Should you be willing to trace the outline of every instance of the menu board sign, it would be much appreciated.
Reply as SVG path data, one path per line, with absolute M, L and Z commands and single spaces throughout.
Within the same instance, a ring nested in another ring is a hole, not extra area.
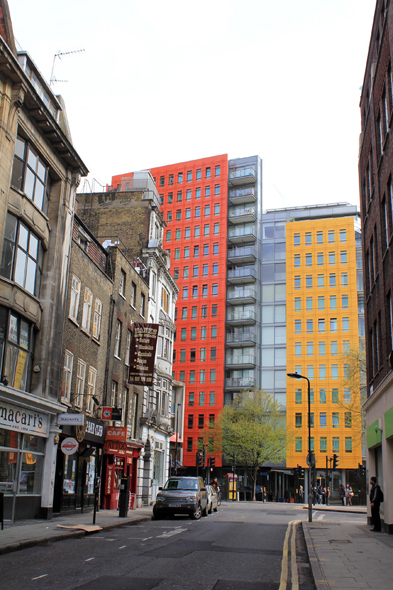
M 129 383 L 136 385 L 153 385 L 154 364 L 159 326 L 158 324 L 140 323 L 135 323 L 130 355 Z

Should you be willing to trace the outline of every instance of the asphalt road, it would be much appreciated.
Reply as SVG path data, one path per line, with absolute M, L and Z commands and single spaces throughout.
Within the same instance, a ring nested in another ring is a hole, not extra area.
M 149 521 L 136 525 L 128 525 L 80 539 L 67 540 L 0 556 L 0 587 L 9 590 L 72 590 L 78 588 L 82 590 L 208 590 L 276 590 L 280 588 L 310 590 L 314 588 L 303 536 L 299 520 L 307 520 L 307 512 L 298 505 L 249 503 L 222 504 L 219 511 L 195 521 L 183 516 L 161 521 Z M 364 522 L 364 516 L 332 513 L 314 512 L 314 519 Z

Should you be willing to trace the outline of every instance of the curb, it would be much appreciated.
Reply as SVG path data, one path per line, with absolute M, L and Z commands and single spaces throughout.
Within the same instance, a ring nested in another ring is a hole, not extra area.
M 324 508 L 320 505 L 316 506 L 317 505 L 313 505 L 313 510 L 329 512 L 333 512 L 349 514 L 362 514 L 367 515 L 367 510 L 365 506 L 364 509 L 359 508 L 354 510 L 342 510 L 341 508 L 337 507 L 330 507 Z M 308 506 L 304 505 L 302 509 L 308 510 Z
M 304 525 L 303 520 L 301 523 L 304 536 L 306 544 L 308 556 L 311 568 L 313 578 L 316 590 L 328 590 L 331 588 L 324 576 L 317 554 L 314 548 L 310 534 L 308 529 Z
M 89 532 L 81 530 L 73 530 L 69 532 L 60 532 L 57 534 L 45 537 L 38 537 L 30 539 L 12 543 L 8 545 L 0 546 L 0 555 L 6 554 L 20 550 L 30 548 L 36 546 L 44 545 L 58 541 L 74 538 L 82 538 L 88 535 L 100 533 L 103 531 L 109 530 L 120 527 L 126 524 L 128 525 L 132 525 L 151 520 L 151 516 L 142 516 L 138 518 L 130 520 L 125 520 L 102 526 L 101 530 Z

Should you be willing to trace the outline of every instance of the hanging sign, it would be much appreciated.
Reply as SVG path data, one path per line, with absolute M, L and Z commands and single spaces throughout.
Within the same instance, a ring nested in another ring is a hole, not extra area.
M 108 420 L 121 421 L 122 419 L 122 408 L 112 407 L 103 407 L 102 410 L 102 414 L 101 419 L 104 420 Z
M 64 439 L 61 444 L 61 449 L 63 453 L 67 455 L 71 455 L 77 452 L 79 445 L 78 441 L 73 438 L 69 437 L 65 439 Z
M 84 423 L 85 415 L 81 413 L 74 413 L 76 414 L 69 413 L 65 413 L 63 414 L 59 414 L 58 417 L 58 425 L 83 425 Z
M 126 440 L 127 438 L 127 428 L 125 427 L 108 427 L 106 433 L 106 440 Z
M 135 323 L 133 336 L 131 345 L 130 358 L 129 383 L 137 385 L 153 385 L 154 364 L 159 326 L 158 324 L 140 323 Z

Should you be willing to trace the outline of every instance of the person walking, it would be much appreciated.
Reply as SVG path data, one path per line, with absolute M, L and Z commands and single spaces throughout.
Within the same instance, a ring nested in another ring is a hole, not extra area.
M 340 484 L 339 489 L 339 495 L 343 506 L 345 506 L 345 500 L 346 492 L 343 484 Z
M 326 490 L 326 494 L 325 499 L 327 507 L 329 505 L 330 495 L 330 487 L 327 487 Z
M 370 489 L 370 503 L 372 519 L 374 527 L 373 529 L 369 529 L 373 532 L 381 532 L 380 506 L 380 503 L 384 500 L 383 494 L 377 482 L 377 478 L 374 476 L 370 478 L 371 491 Z
M 352 506 L 352 498 L 354 494 L 353 493 L 351 486 L 348 484 L 347 483 L 346 490 L 346 494 L 347 504 L 348 506 Z

